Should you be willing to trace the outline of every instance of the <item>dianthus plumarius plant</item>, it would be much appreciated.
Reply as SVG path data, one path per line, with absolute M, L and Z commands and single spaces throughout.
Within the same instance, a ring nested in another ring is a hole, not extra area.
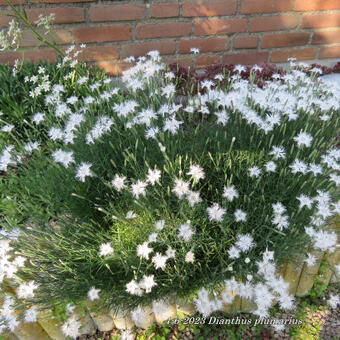
M 91 300 L 100 307 L 127 312 L 136 322 L 148 316 L 143 307 L 150 304 L 156 313 L 163 310 L 172 298 L 193 299 L 198 312 L 206 317 L 232 303 L 236 296 L 255 301 L 254 314 L 265 318 L 275 300 L 282 309 L 294 308 L 294 297 L 289 294 L 289 287 L 276 270 L 288 260 L 302 259 L 312 266 L 317 259 L 309 252 L 311 246 L 320 251 L 336 251 L 337 233 L 324 227 L 340 212 L 340 203 L 337 188 L 339 184 L 340 151 L 337 145 L 339 126 L 339 87 L 328 85 L 317 79 L 318 67 L 303 73 L 304 65 L 294 65 L 284 74 L 275 74 L 260 87 L 253 81 L 262 68 L 258 66 L 251 67 L 249 79 L 241 79 L 246 67 L 237 64 L 229 75 L 219 73 L 213 79 L 199 82 L 199 92 L 188 87 L 185 98 L 177 96 L 178 80 L 162 61 L 155 50 L 135 61 L 130 57 L 131 66 L 117 82 L 102 76 L 94 80 L 81 65 L 74 64 L 71 55 L 76 49 L 70 48 L 58 68 L 68 70 L 65 77 L 50 77 L 47 68 L 39 67 L 37 74 L 24 77 L 24 83 L 29 85 L 32 101 L 21 136 L 27 136 L 29 140 L 18 139 L 15 123 L 3 123 L 2 132 L 11 143 L 3 148 L 0 158 L 1 177 L 15 182 L 20 196 L 11 204 L 22 220 L 17 229 L 2 232 L 1 251 L 1 268 L 3 283 L 15 288 L 15 293 L 7 293 L 2 310 L 3 328 L 16 329 L 20 320 L 13 314 L 16 308 L 21 310 L 25 323 L 35 320 L 38 310 L 66 304 L 72 314 L 72 306 Z M 79 333 L 80 323 L 73 314 L 62 328 L 65 335 L 75 338 Z M 19 70 L 12 77 L 22 77 Z

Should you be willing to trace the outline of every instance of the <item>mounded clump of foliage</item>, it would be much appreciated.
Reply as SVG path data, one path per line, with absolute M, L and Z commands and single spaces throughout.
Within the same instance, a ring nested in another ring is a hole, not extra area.
M 86 300 L 96 301 L 99 306 L 131 312 L 132 319 L 138 320 L 146 316 L 143 306 L 152 304 L 156 311 L 166 307 L 168 298 L 194 298 L 197 310 L 205 316 L 231 303 L 236 295 L 256 302 L 255 314 L 264 317 L 275 298 L 283 309 L 293 309 L 295 299 L 289 295 L 288 286 L 277 272 L 278 267 L 288 260 L 303 259 L 310 265 L 316 260 L 308 251 L 312 245 L 320 251 L 334 251 L 338 238 L 334 231 L 324 229 L 330 219 L 340 212 L 340 203 L 336 188 L 339 184 L 340 151 L 337 147 L 340 89 L 317 80 L 318 68 L 312 69 L 309 76 L 297 67 L 283 74 L 275 74 L 259 88 L 254 82 L 260 67 L 251 68 L 249 79 L 242 79 L 243 66 L 236 66 L 232 75 L 217 74 L 214 80 L 201 81 L 198 92 L 187 89 L 185 97 L 177 95 L 178 78 L 162 63 L 157 52 L 150 52 L 148 56 L 141 58 L 117 81 L 101 76 L 94 80 L 82 66 L 61 66 L 69 69 L 64 77 L 47 78 L 48 68 L 39 68 L 37 73 L 24 79 L 30 90 L 31 105 L 25 115 L 23 129 L 29 140 L 16 139 L 17 125 L 1 129 L 13 135 L 12 146 L 6 145 L 0 157 L 1 181 L 15 181 L 15 189 L 9 184 L 1 205 L 8 205 L 22 221 L 14 231 L 3 232 L 2 254 L 7 259 L 1 267 L 4 280 L 17 279 L 16 295 L 6 300 L 7 314 L 1 316 L 13 323 L 12 307 L 20 300 L 20 307 L 34 314 L 34 306 L 49 308 L 62 304 L 80 304 Z M 78 323 L 73 318 L 63 329 L 66 335 L 75 336 Z M 21 71 L 12 76 L 21 83 Z M 14 219 L 2 223 L 14 227 Z

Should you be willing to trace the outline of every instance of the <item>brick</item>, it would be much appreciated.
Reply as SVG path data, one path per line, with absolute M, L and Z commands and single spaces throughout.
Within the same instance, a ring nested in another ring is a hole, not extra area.
M 132 66 L 130 63 L 122 61 L 117 62 L 107 61 L 100 61 L 95 64 L 97 65 L 99 69 L 103 70 L 108 74 L 114 76 L 120 76 L 124 70 L 125 70 L 131 67 Z
M 13 18 L 5 15 L 7 14 L 11 14 L 11 11 L 1 11 L 0 14 L 0 27 L 4 27 L 7 26 L 10 21 L 14 19 Z
M 340 13 L 334 13 L 330 14 L 321 14 L 307 15 L 303 16 L 302 27 L 303 28 L 318 28 L 331 27 L 335 27 L 339 26 L 340 20 Z
M 154 50 L 158 50 L 162 56 L 163 55 L 171 54 L 175 53 L 176 45 L 177 44 L 173 41 L 164 41 L 160 42 L 144 42 L 134 43 L 123 45 L 122 44 L 121 51 L 121 57 L 124 58 L 131 56 L 133 56 L 137 57 L 146 55 L 149 51 Z
M 88 46 L 84 49 L 82 53 L 80 53 L 77 59 L 80 61 L 87 62 L 92 61 L 115 60 L 119 58 L 119 53 L 118 48 L 119 47 L 110 45 L 111 46 Z
M 203 56 L 197 56 L 196 59 L 196 68 L 206 68 L 204 67 L 220 64 L 220 57 L 217 55 L 207 55 Z
M 27 1 L 23 0 L 10 0 L 13 5 L 18 5 L 23 4 Z M 8 6 L 7 2 L 4 0 L 0 0 L 0 6 Z
M 207 20 L 200 20 L 196 21 L 194 25 L 194 29 L 195 35 L 208 35 L 225 34 L 241 32 L 246 32 L 247 19 L 209 19 Z
M 197 48 L 202 52 L 215 52 L 224 51 L 228 50 L 229 46 L 229 39 L 226 37 L 217 37 L 215 38 L 194 39 L 184 40 L 180 40 L 178 44 L 179 53 L 185 54 L 186 53 L 191 53 L 190 50 L 192 48 Z
M 256 36 L 237 36 L 234 38 L 234 42 L 233 46 L 235 49 L 250 48 L 257 48 L 258 41 L 258 37 Z
M 314 32 L 314 34 L 312 40 L 312 44 L 322 44 L 339 43 L 340 41 L 340 29 L 336 29 L 338 30 L 324 31 L 320 31 Z
M 22 36 L 20 43 L 20 46 L 25 47 L 30 47 L 45 46 L 43 45 L 45 44 L 38 40 L 33 32 L 29 30 L 25 30 L 27 31 L 23 31 Z M 69 31 L 65 30 L 54 30 L 53 33 L 54 36 L 57 44 L 59 45 L 72 43 L 72 36 Z M 53 43 L 53 39 L 50 36 L 44 35 L 44 31 L 42 30 L 37 31 L 45 38 L 49 41 Z
M 119 41 L 130 40 L 132 36 L 131 33 L 131 26 L 110 26 L 88 27 L 79 28 L 73 30 L 73 34 L 75 43 L 83 43 L 98 42 L 115 41 Z
M 176 63 L 182 66 L 187 67 L 194 68 L 194 58 L 190 57 L 166 57 L 168 58 L 163 58 L 163 61 L 168 64 L 171 64 Z
M 322 47 L 320 50 L 319 58 L 321 59 L 332 58 L 339 58 L 340 56 L 340 46 L 325 46 L 327 47 Z
M 29 21 L 32 23 L 37 20 L 40 14 L 45 16 L 49 15 L 53 13 L 55 14 L 55 19 L 54 23 L 56 24 L 75 23 L 84 22 L 85 20 L 84 12 L 84 8 L 78 7 L 56 7 L 52 8 L 40 8 L 28 9 L 26 10 L 28 17 Z
M 89 2 L 93 2 L 97 0 L 42 0 L 31 0 L 31 2 L 36 3 L 52 3 L 56 4 L 65 3 L 78 3 Z
M 251 53 L 231 54 L 227 54 L 222 57 L 222 62 L 226 64 L 237 64 L 252 65 L 268 61 L 269 53 L 267 52 L 249 52 Z
M 292 0 L 243 0 L 241 4 L 241 14 L 254 14 L 258 13 L 262 14 L 265 13 L 286 12 L 291 10 L 292 8 Z
M 34 63 L 38 63 L 40 59 L 46 61 L 54 62 L 57 61 L 57 54 L 54 50 L 50 50 L 45 49 L 41 50 L 26 50 L 23 55 L 21 52 L 1 52 L 0 55 L 0 63 L 8 63 L 8 62 L 12 65 L 13 65 L 16 59 L 28 61 L 29 60 Z
M 116 21 L 137 20 L 146 18 L 146 6 L 143 4 L 126 4 L 122 5 L 118 4 L 116 5 L 106 5 L 92 6 L 89 11 L 90 19 L 93 22 Z
M 179 7 L 178 3 L 154 3 L 151 8 L 152 12 L 152 17 L 159 18 L 173 17 L 177 17 L 179 14 Z
M 296 0 L 295 9 L 295 11 L 316 11 L 329 10 L 340 9 L 340 1 L 338 0 L 307 0 L 309 1 L 303 0 Z
M 185 22 L 163 22 L 155 24 L 145 24 L 137 25 L 136 30 L 136 38 L 138 39 L 157 38 L 174 37 L 189 36 L 191 29 L 191 23 Z
M 237 7 L 237 0 L 225 0 L 223 1 L 207 1 L 191 2 L 187 2 L 183 3 L 182 8 L 182 17 L 198 17 L 231 15 L 236 13 Z
M 295 46 L 300 46 L 304 45 L 308 43 L 310 33 L 306 32 L 303 32 L 299 33 L 292 33 L 272 34 L 268 34 L 263 36 L 262 41 L 262 48 L 284 47 Z
M 249 33 L 250 32 L 259 32 L 270 31 L 290 29 L 296 28 L 299 22 L 299 18 L 298 16 L 286 15 L 281 16 L 280 14 L 280 16 L 270 17 L 262 17 L 254 18 L 250 19 Z
M 288 58 L 293 57 L 297 59 L 298 60 L 311 60 L 315 59 L 318 49 L 316 48 L 304 48 L 302 49 L 281 50 L 279 50 L 273 51 L 272 54 L 271 58 L 271 62 L 287 62 Z

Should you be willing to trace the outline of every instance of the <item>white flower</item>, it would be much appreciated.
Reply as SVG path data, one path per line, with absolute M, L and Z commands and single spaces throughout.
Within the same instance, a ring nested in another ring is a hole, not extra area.
M 271 152 L 270 150 L 269 155 L 273 155 L 275 160 L 277 160 L 281 158 L 283 158 L 284 159 L 286 155 L 284 148 L 280 146 L 273 146 Z
M 171 80 L 175 78 L 175 74 L 172 72 L 166 72 L 164 75 L 166 79 L 167 79 Z
M 237 191 L 233 185 L 232 185 L 228 187 L 224 187 L 223 197 L 228 199 L 228 201 L 232 202 L 234 198 L 238 198 L 239 196 L 239 195 Z
M 33 307 L 25 311 L 24 316 L 24 321 L 28 323 L 31 322 L 36 322 L 37 320 L 38 311 Z
M 59 128 L 52 127 L 48 132 L 48 134 L 51 140 L 53 140 L 53 141 L 58 139 L 62 139 L 64 135 L 63 131 Z
M 237 241 L 235 244 L 235 246 L 239 248 L 241 251 L 245 252 L 252 248 L 255 245 L 253 241 L 253 237 L 249 234 L 238 234 L 237 237 Z
M 329 250 L 334 250 L 337 243 L 337 234 L 334 232 L 328 232 L 321 230 L 313 234 L 314 244 L 314 246 L 324 251 Z
M 164 122 L 163 130 L 164 132 L 169 131 L 173 134 L 175 134 L 179 128 L 179 126 L 184 122 L 182 121 L 178 121 L 174 118 L 168 118 L 170 119 L 166 119 Z
M 135 57 L 134 56 L 131 56 L 127 57 L 123 60 L 129 63 L 131 63 L 135 61 Z
M 224 214 L 226 213 L 226 209 L 220 207 L 218 203 L 214 203 L 212 207 L 207 208 L 208 216 L 209 214 L 209 219 L 210 221 L 214 221 L 221 222 L 223 219 Z
M 191 165 L 188 173 L 187 174 L 193 177 L 196 182 L 200 181 L 200 180 L 205 178 L 205 174 L 202 168 L 198 165 Z
M 78 102 L 78 97 L 74 96 L 69 97 L 66 101 L 68 103 L 73 105 L 74 104 Z
M 152 259 L 153 264 L 154 262 L 155 269 L 159 269 L 160 268 L 164 270 L 166 266 L 166 262 L 168 258 L 168 257 L 161 254 L 162 253 L 157 252 L 153 258 Z
M 37 142 L 31 142 L 27 143 L 24 147 L 24 150 L 30 153 L 34 150 L 39 150 L 39 145 L 41 145 Z
M 279 230 L 282 231 L 284 229 L 288 228 L 289 226 L 288 216 L 284 215 L 275 215 L 273 219 L 272 218 L 272 223 L 276 225 Z
M 313 163 L 309 164 L 309 169 L 308 171 L 312 172 L 314 176 L 319 175 L 317 174 L 322 174 L 323 172 L 322 166 L 317 164 L 311 164 Z
M 122 330 L 120 336 L 121 334 L 120 340 L 134 340 L 135 338 L 134 334 L 133 334 L 132 330 L 128 329 L 126 330 Z
M 237 247 L 233 246 L 228 250 L 229 257 L 232 259 L 239 258 L 240 254 L 240 250 Z
M 276 162 L 270 161 L 265 164 L 266 171 L 271 172 L 275 172 L 275 171 L 277 167 L 278 166 L 274 163 Z
M 244 72 L 246 71 L 246 67 L 243 65 L 237 64 L 239 65 L 235 65 L 234 67 L 234 71 L 239 73 Z
M 170 83 L 171 84 L 167 84 L 164 88 L 161 89 L 162 96 L 163 94 L 166 98 L 170 98 L 170 96 L 174 95 L 176 91 L 176 86 L 174 84 Z M 172 130 L 170 129 L 169 129 L 170 131 Z
M 234 214 L 236 222 L 245 221 L 246 221 L 246 213 L 241 210 L 242 209 L 237 209 Z
M 8 329 L 12 332 L 17 328 L 20 323 L 16 318 L 16 317 L 13 316 L 8 320 L 7 325 Z
M 83 162 L 78 166 L 76 174 L 76 178 L 78 178 L 81 182 L 85 182 L 85 178 L 88 176 L 92 176 L 92 173 L 90 169 L 92 165 L 91 163 L 87 163 Z
M 33 115 L 32 119 L 33 123 L 37 125 L 44 120 L 45 116 L 45 114 L 43 113 L 37 113 Z
M 289 166 L 292 170 L 293 175 L 294 174 L 299 173 L 306 174 L 308 170 L 308 168 L 306 164 L 302 161 L 298 159 L 295 159 L 293 163 Z
M 331 197 L 329 193 L 325 191 L 319 190 L 317 190 L 318 195 L 315 197 L 315 201 L 319 203 L 320 204 L 329 204 L 331 200 Z
M 68 168 L 69 165 L 74 162 L 73 152 L 71 151 L 69 152 L 59 149 L 54 152 L 53 151 L 52 157 L 53 157 L 55 162 L 61 163 L 65 168 Z
M 304 146 L 309 147 L 311 145 L 313 138 L 311 135 L 305 132 L 300 132 L 299 135 L 293 138 L 297 143 L 298 145 L 298 147 Z
M 217 118 L 217 124 L 222 124 L 224 126 L 226 125 L 229 119 L 229 116 L 225 110 L 221 110 L 223 111 L 219 111 L 215 112 L 215 114 Z
M 286 208 L 284 207 L 282 203 L 278 202 L 279 203 L 272 204 L 272 208 L 273 208 L 275 214 L 279 215 L 283 214 L 286 210 Z
M 191 48 L 190 51 L 191 52 L 194 54 L 198 54 L 199 53 L 199 49 L 197 48 Z
M 151 170 L 152 169 L 148 169 L 147 181 L 152 185 L 154 185 L 160 179 L 161 175 L 161 171 L 157 169 Z
M 127 292 L 132 295 L 134 295 L 141 296 L 143 293 L 142 289 L 135 280 L 131 280 L 127 285 L 126 283 L 126 292 Z
M 330 296 L 328 300 L 327 301 L 330 306 L 331 306 L 331 308 L 335 309 L 340 303 L 340 299 L 338 295 L 336 295 L 330 294 Z
M 14 125 L 10 124 L 6 124 L 8 125 L 4 125 L 1 129 L 2 132 L 11 132 L 14 127 Z
M 339 186 L 340 184 L 340 176 L 333 173 L 334 174 L 330 174 L 330 180 L 334 182 L 336 186 Z
M 311 266 L 315 265 L 316 261 L 316 257 L 313 255 L 309 253 L 308 255 L 307 253 L 307 258 L 305 259 L 305 263 L 306 262 L 308 266 Z
M 169 246 L 166 252 L 166 256 L 169 258 L 174 258 L 176 253 L 176 251 L 170 247 Z
M 131 185 L 131 189 L 133 196 L 137 198 L 138 199 L 140 195 L 145 196 L 146 194 L 146 188 L 148 184 L 147 182 L 144 182 L 140 180 L 139 179 L 136 183 Z
M 61 329 L 64 335 L 72 338 L 75 339 L 79 336 L 80 336 L 79 328 L 81 327 L 81 322 L 80 322 L 77 320 L 75 315 L 73 315 L 62 325 Z
M 145 135 L 147 139 L 154 138 L 152 139 L 156 139 L 156 137 L 159 132 L 159 128 L 157 126 L 155 127 L 151 127 L 146 130 Z
M 223 74 L 218 74 L 214 76 L 214 79 L 221 81 L 225 78 Z
M 148 242 L 150 243 L 152 242 L 156 242 L 158 234 L 156 233 L 151 233 L 148 238 Z
M 190 241 L 191 238 L 195 233 L 192 229 L 190 225 L 190 221 L 189 220 L 184 224 L 180 225 L 179 230 L 178 236 L 186 242 Z
M 300 205 L 299 207 L 300 209 L 306 206 L 309 209 L 313 208 L 312 207 L 313 201 L 314 200 L 309 197 L 303 194 L 302 194 L 296 198 L 300 201 Z
M 250 176 L 253 177 L 259 177 L 261 172 L 260 168 L 256 167 L 258 166 L 253 166 L 255 167 L 252 167 L 248 169 L 249 173 Z
M 190 263 L 194 263 L 195 257 L 193 252 L 192 251 L 188 251 L 190 252 L 187 252 L 185 258 L 185 262 Z
M 201 88 L 204 89 L 204 88 L 211 89 L 212 86 L 214 86 L 214 82 L 210 80 L 205 80 L 201 81 Z M 202 104 L 201 111 L 202 109 L 204 110 L 200 112 L 204 113 L 209 113 L 209 110 L 207 106 L 203 105 Z M 204 111 L 206 110 L 206 112 L 203 112 Z
M 156 222 L 156 229 L 158 230 L 162 230 L 164 228 L 165 224 L 165 220 L 160 220 Z
M 111 182 L 112 186 L 119 192 L 121 190 L 127 187 L 125 183 L 124 182 L 126 179 L 127 178 L 123 176 L 119 176 L 117 173 L 114 178 Z
M 181 198 L 189 192 L 189 182 L 186 182 L 180 179 L 176 179 L 175 181 L 175 185 L 172 191 L 177 197 L 181 199 Z
M 25 265 L 26 260 L 27 260 L 26 258 L 21 256 L 17 256 L 14 260 L 13 263 L 18 267 L 24 267 Z
M 90 301 L 93 301 L 100 298 L 99 295 L 100 289 L 96 289 L 95 287 L 91 287 L 91 289 L 89 290 L 87 295 Z
M 135 212 L 131 210 L 127 212 L 126 217 L 128 219 L 133 219 L 137 217 L 138 216 L 134 213 Z
M 287 295 L 282 295 L 284 296 L 280 296 L 278 300 L 279 300 L 280 306 L 282 309 L 286 310 L 290 310 L 294 308 L 294 302 L 295 298 L 293 296 Z
M 102 256 L 106 256 L 114 253 L 114 249 L 112 247 L 110 242 L 106 243 L 104 243 L 100 245 L 100 250 L 99 255 Z
M 137 255 L 143 258 L 148 259 L 151 252 L 153 252 L 153 248 L 151 248 L 148 246 L 148 242 L 144 242 L 144 243 L 137 246 Z
M 16 290 L 16 294 L 19 299 L 23 299 L 32 298 L 34 297 L 34 290 L 38 288 L 38 284 L 37 286 L 34 281 L 31 281 L 27 283 L 22 283 Z
M 144 289 L 146 293 L 150 293 L 153 287 L 157 285 L 157 284 L 154 280 L 154 275 L 150 275 L 148 276 L 144 275 L 142 280 L 141 281 L 139 285 L 142 289 Z
M 196 204 L 202 201 L 202 199 L 200 197 L 200 193 L 189 190 L 186 195 L 186 197 L 190 206 L 192 207 Z

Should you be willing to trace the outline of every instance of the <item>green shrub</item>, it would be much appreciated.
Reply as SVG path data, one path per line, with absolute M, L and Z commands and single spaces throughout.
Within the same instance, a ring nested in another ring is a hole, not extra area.
M 100 306 L 131 311 L 134 321 L 146 317 L 141 307 L 154 302 L 153 309 L 162 309 L 167 303 L 154 304 L 172 297 L 186 298 L 195 297 L 196 309 L 205 316 L 222 308 L 222 303 L 231 303 L 235 294 L 245 298 L 254 298 L 258 306 L 255 315 L 266 316 L 275 296 L 283 309 L 292 309 L 294 300 L 288 293 L 288 286 L 275 272 L 276 266 L 289 260 L 304 259 L 311 244 L 320 249 L 334 251 L 337 238 L 336 233 L 322 230 L 328 219 L 340 211 L 337 192 L 340 153 L 336 146 L 339 123 L 339 89 L 314 80 L 315 69 L 311 79 L 298 69 L 293 70 L 260 88 L 253 83 L 254 76 L 249 81 L 240 79 L 243 68 L 237 65 L 232 77 L 213 82 L 203 81 L 198 95 L 188 92 L 186 100 L 180 104 L 176 91 L 176 81 L 161 62 L 157 53 L 152 52 L 123 74 L 122 83 L 100 76 L 95 81 L 83 78 L 85 70 L 81 65 L 73 69 L 72 77 L 55 77 L 49 90 L 32 99 L 29 117 L 38 112 L 45 113 L 44 120 L 38 124 L 13 121 L 20 134 L 13 149 L 0 157 L 4 181 L 14 181 L 3 204 L 12 199 L 13 219 L 21 215 L 20 235 L 11 244 L 17 256 L 23 256 L 28 260 L 15 274 L 18 279 L 17 298 L 24 298 L 25 309 L 36 304 L 49 308 L 68 303 L 79 304 L 88 298 L 97 300 Z M 32 152 L 24 151 L 23 136 L 30 142 L 39 141 L 40 147 Z M 222 291 L 222 298 L 208 293 Z M 29 85 L 22 81 L 13 88 Z M 18 156 L 22 162 L 8 162 Z M 256 67 L 251 72 L 261 72 Z M 16 76 L 20 82 L 20 71 Z

